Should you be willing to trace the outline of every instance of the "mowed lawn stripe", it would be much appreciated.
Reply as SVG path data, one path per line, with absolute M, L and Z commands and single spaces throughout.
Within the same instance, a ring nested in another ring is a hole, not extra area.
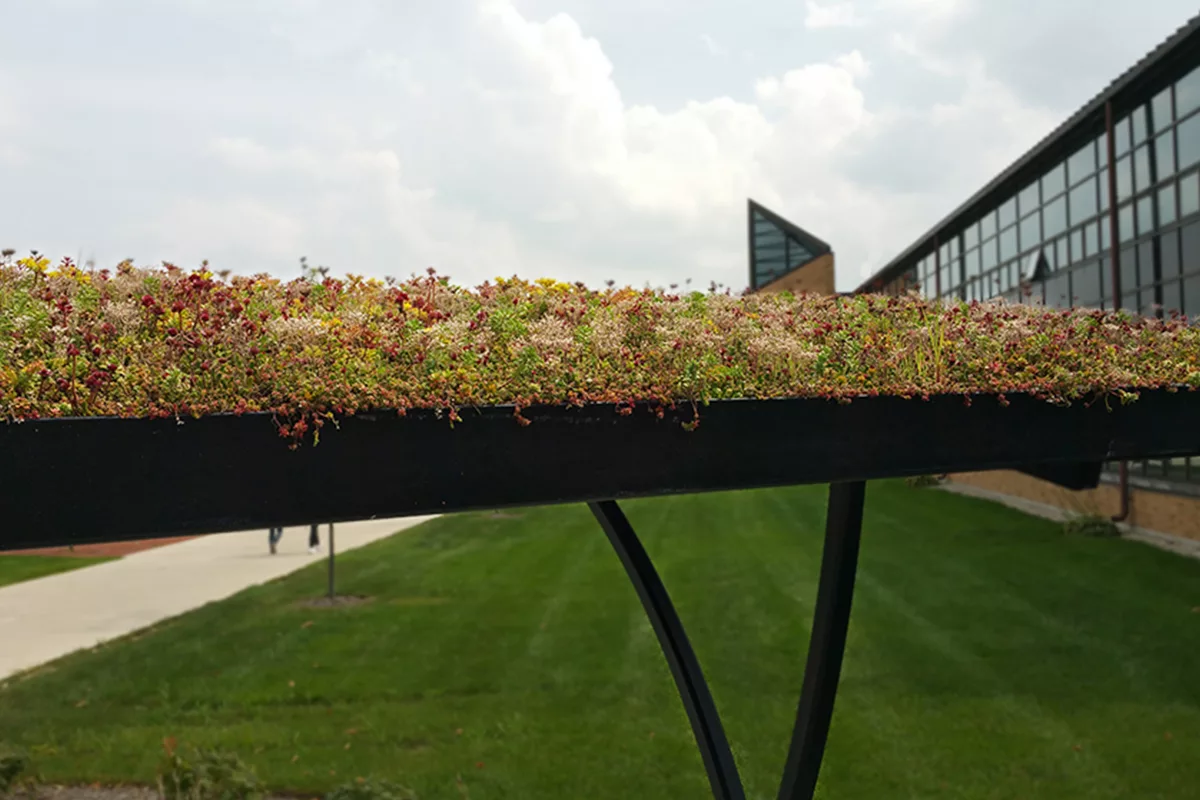
M 324 564 L 207 607 L 120 643 L 70 657 L 0 690 L 0 740 L 32 746 L 43 773 L 52 780 L 151 780 L 163 736 L 236 749 L 278 790 L 317 792 L 348 778 L 371 774 L 411 784 L 425 798 L 470 798 L 703 797 L 707 791 L 703 770 L 666 664 L 622 567 L 585 506 L 449 516 L 338 558 L 338 591 L 372 597 L 360 606 L 320 610 L 300 605 L 325 591 Z M 819 793 L 825 798 L 1175 798 L 1189 796 L 1200 779 L 1200 682 L 1194 681 L 1200 638 L 1200 564 L 1130 542 L 1068 539 L 1056 525 L 977 500 L 882 481 L 868 488 L 860 575 L 838 704 Z M 823 486 L 633 501 L 623 506 L 662 574 L 704 667 L 751 798 L 773 796 L 793 723 L 819 575 L 826 492 Z

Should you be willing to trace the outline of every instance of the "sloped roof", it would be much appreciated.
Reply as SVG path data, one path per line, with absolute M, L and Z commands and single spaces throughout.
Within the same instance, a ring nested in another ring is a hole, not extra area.
M 811 262 L 821 256 L 832 252 L 830 245 L 804 229 L 764 207 L 753 200 L 748 199 L 749 286 L 756 289 Z
M 1081 108 L 975 194 L 921 236 L 903 252 L 861 284 L 857 291 L 866 291 L 874 283 L 887 280 L 911 267 L 914 255 L 925 248 L 937 233 L 969 221 L 967 217 L 991 202 L 1001 200 L 1058 160 L 1064 158 L 1084 143 L 1083 139 L 1094 138 L 1105 130 L 1105 105 L 1111 100 L 1116 116 L 1145 101 L 1147 94 L 1158 90 L 1187 64 L 1200 62 L 1200 14 L 1197 14 L 1135 64 L 1112 81 Z

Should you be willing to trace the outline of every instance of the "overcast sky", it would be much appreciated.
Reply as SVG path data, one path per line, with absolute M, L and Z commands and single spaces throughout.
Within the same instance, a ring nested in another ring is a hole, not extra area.
M 261 0 L 0 0 L 0 246 L 114 263 L 123 258 L 193 266 L 206 257 L 216 268 L 294 276 L 300 255 L 341 272 L 401 276 L 433 266 L 464 285 L 501 275 L 640 284 L 715 280 L 740 289 L 747 284 L 745 199 L 753 197 L 830 242 L 837 253 L 839 289 L 853 288 L 1195 13 L 1195 0 L 757 0 Z

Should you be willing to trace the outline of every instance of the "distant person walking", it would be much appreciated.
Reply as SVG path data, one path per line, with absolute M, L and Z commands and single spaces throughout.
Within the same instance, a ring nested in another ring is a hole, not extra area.
M 283 535 L 283 526 L 274 526 L 269 529 L 269 549 L 271 554 L 277 554 L 277 546 Z M 310 526 L 309 546 L 308 550 L 309 554 L 317 554 L 320 550 L 319 527 L 316 523 Z

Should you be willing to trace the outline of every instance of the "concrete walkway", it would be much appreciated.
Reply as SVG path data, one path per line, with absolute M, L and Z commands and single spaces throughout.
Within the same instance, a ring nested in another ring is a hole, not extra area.
M 276 555 L 269 555 L 267 530 L 214 534 L 129 555 L 119 560 L 28 581 L 0 588 L 0 680 L 70 653 L 121 636 L 300 569 L 327 560 L 327 525 L 320 529 L 322 552 L 316 556 L 307 553 L 309 527 L 286 528 Z M 337 524 L 335 528 L 335 553 L 347 552 L 433 518 L 431 516 Z
M 1061 508 L 965 484 L 949 482 L 936 487 L 949 492 L 997 502 L 1025 513 L 1058 522 L 1064 522 L 1076 515 Z M 1187 557 L 1200 560 L 1200 541 L 1193 540 L 1132 525 L 1126 522 L 1115 523 L 1123 537 L 1137 541 Z

